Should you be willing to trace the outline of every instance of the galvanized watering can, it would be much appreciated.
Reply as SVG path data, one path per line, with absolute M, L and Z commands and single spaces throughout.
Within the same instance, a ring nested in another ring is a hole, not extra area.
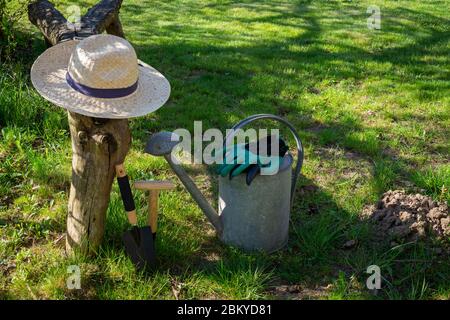
M 160 132 L 151 136 L 147 144 L 145 151 L 150 154 L 157 156 L 163 156 L 180 179 L 186 188 L 215 228 L 219 236 L 225 243 L 236 246 L 248 251 L 264 251 L 269 253 L 280 249 L 285 246 L 288 240 L 288 234 L 290 215 L 297 179 L 301 170 L 304 155 L 301 141 L 294 127 L 283 118 L 268 114 L 261 114 L 248 117 L 234 126 L 232 131 L 226 138 L 225 144 L 233 139 L 237 130 L 256 120 L 265 119 L 275 120 L 284 124 L 289 128 L 295 139 L 297 147 L 297 163 L 294 171 L 292 171 L 293 158 L 288 152 L 283 158 L 278 172 L 274 175 L 258 175 L 249 187 L 246 183 L 245 175 L 239 175 L 231 179 L 227 177 L 219 177 L 219 210 L 218 214 L 205 198 L 192 180 L 181 166 L 172 161 L 171 154 L 174 147 L 179 143 L 179 139 L 172 132 Z

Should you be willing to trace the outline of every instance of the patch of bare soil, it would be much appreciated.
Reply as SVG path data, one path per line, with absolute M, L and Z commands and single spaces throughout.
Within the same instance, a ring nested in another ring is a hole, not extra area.
M 279 285 L 273 287 L 268 291 L 269 295 L 275 299 L 286 300 L 315 300 L 320 299 L 326 297 L 330 289 L 330 286 L 326 287 L 325 286 L 321 286 L 314 288 L 310 288 L 304 287 L 300 285 Z
M 375 205 L 370 205 L 365 207 L 362 212 L 362 216 L 368 219 L 375 224 L 377 234 L 377 238 L 393 241 L 415 241 L 420 239 L 435 238 L 442 240 L 448 240 L 450 236 L 450 222 L 449 209 L 447 203 L 433 201 L 430 197 L 419 194 L 407 194 L 403 191 L 399 190 L 385 192 L 379 202 Z

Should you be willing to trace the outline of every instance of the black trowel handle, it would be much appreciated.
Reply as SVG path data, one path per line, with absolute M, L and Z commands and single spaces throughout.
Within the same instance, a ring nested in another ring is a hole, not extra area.
M 124 167 L 122 163 L 115 166 L 117 179 L 123 203 L 128 216 L 128 220 L 131 225 L 137 225 L 137 218 L 135 205 L 132 194 L 130 185 L 129 180 Z

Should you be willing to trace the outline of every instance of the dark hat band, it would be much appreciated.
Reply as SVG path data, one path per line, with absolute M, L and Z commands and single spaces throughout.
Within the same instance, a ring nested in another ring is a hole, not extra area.
M 115 88 L 111 89 L 99 88 L 93 88 L 79 83 L 74 80 L 68 71 L 66 74 L 66 80 L 70 87 L 78 92 L 91 97 L 100 98 L 119 98 L 127 96 L 135 92 L 138 86 L 138 80 L 132 85 L 128 87 L 124 88 Z

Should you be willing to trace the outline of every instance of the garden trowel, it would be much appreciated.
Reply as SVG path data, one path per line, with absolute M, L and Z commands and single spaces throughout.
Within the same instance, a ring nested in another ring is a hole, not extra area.
M 137 218 L 135 206 L 128 177 L 125 171 L 123 164 L 120 164 L 115 166 L 117 179 L 123 203 L 128 216 L 128 220 L 132 227 L 124 233 L 122 237 L 126 252 L 138 270 L 148 270 L 156 263 L 156 257 L 152 232 L 151 226 L 138 227 Z

